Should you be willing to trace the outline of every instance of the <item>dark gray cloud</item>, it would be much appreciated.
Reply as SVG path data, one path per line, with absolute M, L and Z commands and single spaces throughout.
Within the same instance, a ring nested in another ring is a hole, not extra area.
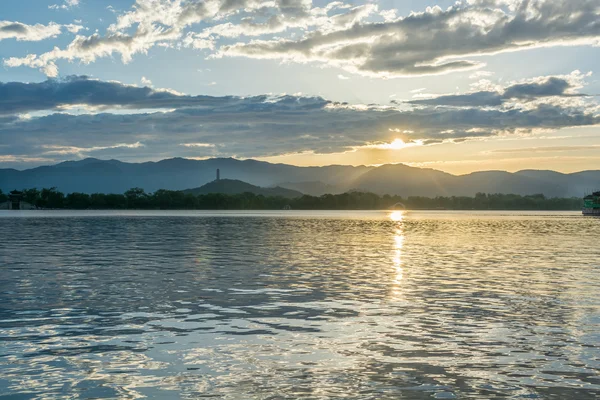
M 37 41 L 57 36 L 61 33 L 61 25 L 52 22 L 47 25 L 38 24 L 34 25 L 30 25 L 19 22 L 11 21 L 0 21 L 0 41 L 4 39 L 15 39 L 21 41 Z
M 509 110 L 472 108 L 440 108 L 428 107 L 405 111 L 378 107 L 356 108 L 315 97 L 283 96 L 278 97 L 258 96 L 249 98 L 228 97 L 222 98 L 204 98 L 200 106 L 179 108 L 168 112 L 125 114 L 110 113 L 75 115 L 57 113 L 42 117 L 22 118 L 6 117 L 0 119 L 0 156 L 54 157 L 59 160 L 84 155 L 143 159 L 179 156 L 236 156 L 249 157 L 266 156 L 305 151 L 321 153 L 338 152 L 375 142 L 389 142 L 399 137 L 405 140 L 423 140 L 426 145 L 447 140 L 459 141 L 542 128 L 555 129 L 574 126 L 588 126 L 600 123 L 600 117 L 584 110 L 567 109 L 551 105 L 542 105 L 526 110 L 513 109 Z
M 543 82 L 539 82 L 516 84 L 506 88 L 503 94 L 503 98 L 508 99 L 524 99 L 554 96 L 582 96 L 578 94 L 567 94 L 566 91 L 572 88 L 571 83 L 565 79 L 555 77 L 551 77 Z
M 433 98 L 420 99 L 408 101 L 409 104 L 420 105 L 440 105 L 458 107 L 467 107 L 498 106 L 502 105 L 504 99 L 503 99 L 502 95 L 497 92 L 487 91 L 481 91 L 468 94 L 438 96 Z
M 533 82 L 514 84 L 507 87 L 502 91 L 480 91 L 466 94 L 452 95 L 445 95 L 432 98 L 412 100 L 407 103 L 416 105 L 466 107 L 494 107 L 501 106 L 504 102 L 514 100 L 530 101 L 546 97 L 581 97 L 587 95 L 576 93 L 572 93 L 567 91 L 574 89 L 574 85 L 566 78 L 550 77 L 544 80 L 538 80 Z
M 8 159 L 69 159 L 80 156 L 115 157 L 138 160 L 171 157 L 227 156 L 256 157 L 307 151 L 322 153 L 338 152 L 375 143 L 388 143 L 399 137 L 406 141 L 419 140 L 424 144 L 433 144 L 450 140 L 455 142 L 517 132 L 600 124 L 600 117 L 593 105 L 564 106 L 538 101 L 546 96 L 569 95 L 581 76 L 576 74 L 565 78 L 536 78 L 530 82 L 511 85 L 501 93 L 481 92 L 459 96 L 448 96 L 417 103 L 419 107 L 408 109 L 372 105 L 356 107 L 343 103 L 332 102 L 322 98 L 290 95 L 239 97 L 188 96 L 167 91 L 90 79 L 84 76 L 75 76 L 62 80 L 51 79 L 41 83 L 24 83 L 12 82 L 0 84 L 0 161 Z M 65 106 L 105 107 L 104 112 L 75 115 L 53 111 Z M 538 99 L 536 103 L 527 102 L 528 107 L 502 106 L 508 91 L 512 98 Z M 48 111 L 52 114 L 37 117 L 35 112 Z M 119 107 L 127 112 L 107 112 Z M 441 104 L 461 107 L 436 107 Z M 150 109 L 161 109 L 156 112 L 143 112 Z
M 23 34 L 27 33 L 27 29 L 25 25 L 20 23 L 9 23 L 9 24 L 2 26 L 0 26 L 0 32 L 7 33 L 19 34 Z
M 85 76 L 71 76 L 64 79 L 51 79 L 38 83 L 9 82 L 5 83 L 0 82 L 0 115 L 5 114 L 23 113 L 44 110 L 53 110 L 66 106 L 82 105 L 96 107 L 120 107 L 130 109 L 143 109 L 197 107 L 234 106 L 246 107 L 254 105 L 260 108 L 268 96 L 256 96 L 242 100 L 236 97 L 189 96 L 176 94 L 170 91 L 158 90 L 147 87 L 140 87 L 114 82 L 109 82 L 92 79 Z

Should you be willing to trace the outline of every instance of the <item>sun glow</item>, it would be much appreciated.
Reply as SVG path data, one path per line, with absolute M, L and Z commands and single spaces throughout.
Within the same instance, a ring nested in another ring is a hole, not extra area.
M 406 143 L 403 139 L 397 138 L 392 141 L 393 142 L 387 143 L 375 143 L 369 144 L 365 146 L 360 146 L 356 148 L 365 148 L 385 150 L 399 150 L 410 147 L 420 146 L 424 145 L 424 141 L 419 139 L 417 140 L 412 140 Z
M 398 150 L 409 146 L 409 144 L 408 144 L 401 139 L 396 139 L 391 142 L 392 143 L 382 145 L 381 148 Z

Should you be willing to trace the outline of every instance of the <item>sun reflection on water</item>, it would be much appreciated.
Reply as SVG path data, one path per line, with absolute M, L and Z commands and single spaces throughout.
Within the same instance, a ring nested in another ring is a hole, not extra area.
M 401 210 L 397 210 L 390 213 L 390 216 L 389 216 L 392 221 L 402 221 L 404 218 L 404 214 L 405 212 Z
M 396 232 L 395 241 L 395 248 L 394 263 L 395 273 L 396 271 L 395 283 L 399 284 L 402 280 L 403 275 L 402 260 L 402 250 L 404 242 L 404 238 L 402 230 L 398 229 Z
M 405 239 L 403 222 L 405 211 L 394 211 L 389 216 L 392 221 L 396 222 L 396 228 L 394 233 L 393 258 L 392 257 L 393 265 L 393 271 L 394 275 L 392 285 L 392 296 L 397 299 L 402 296 L 400 291 L 403 278 L 403 262 L 402 257 L 404 242 Z

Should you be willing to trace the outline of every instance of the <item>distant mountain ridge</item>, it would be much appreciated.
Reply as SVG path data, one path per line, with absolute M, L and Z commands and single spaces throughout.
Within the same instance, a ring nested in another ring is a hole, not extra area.
M 320 167 L 303 167 L 252 160 L 239 160 L 231 158 L 217 158 L 202 160 L 175 158 L 154 162 L 134 163 L 89 158 L 78 161 L 68 161 L 50 166 L 44 166 L 21 171 L 13 169 L 0 169 L 0 189 L 6 192 L 14 189 L 56 187 L 63 192 L 106 193 L 122 193 L 132 187 L 140 187 L 151 193 L 159 189 L 179 190 L 198 188 L 214 180 L 216 169 L 220 169 L 222 178 L 243 181 L 255 186 L 264 188 L 276 186 L 309 194 L 340 193 L 350 190 L 370 191 L 379 194 L 395 194 L 405 196 L 473 196 L 476 192 L 495 193 L 511 193 L 523 195 L 541 193 L 549 197 L 580 197 L 586 192 L 600 188 L 600 170 L 583 171 L 569 174 L 542 170 L 525 170 L 512 173 L 501 171 L 483 171 L 459 176 L 432 169 L 411 167 L 403 164 L 390 164 L 379 166 L 350 166 L 336 165 Z

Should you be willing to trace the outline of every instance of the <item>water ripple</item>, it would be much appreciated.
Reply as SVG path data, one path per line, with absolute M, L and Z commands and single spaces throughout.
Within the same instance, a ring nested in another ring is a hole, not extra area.
M 211 214 L 199 212 L 58 213 L 0 214 L 2 228 L 11 235 L 0 244 L 0 398 L 115 398 L 330 399 L 412 399 L 495 398 L 592 399 L 600 397 L 600 265 L 598 259 L 599 221 L 567 213 L 546 214 L 421 212 L 235 213 Z

